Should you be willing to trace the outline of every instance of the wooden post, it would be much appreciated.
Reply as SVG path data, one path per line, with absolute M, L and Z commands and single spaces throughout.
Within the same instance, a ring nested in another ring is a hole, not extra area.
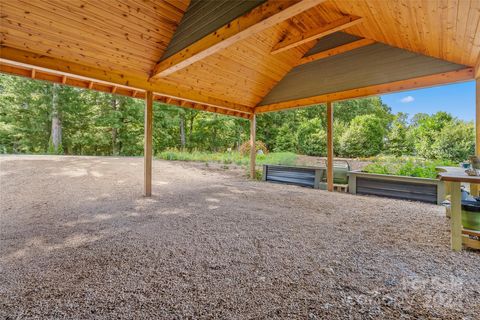
M 475 142 L 475 154 L 480 157 L 480 78 L 476 78 L 476 108 L 475 129 L 476 127 L 475 134 L 476 137 Z M 477 184 L 470 184 L 470 191 L 473 196 L 478 196 L 479 192 L 479 185 Z
M 153 104 L 153 91 L 147 91 L 146 94 L 145 106 L 144 119 L 144 189 L 146 197 L 150 197 L 152 193 L 152 126 Z
M 334 190 L 334 184 L 333 180 L 334 176 L 333 167 L 333 160 L 334 156 L 333 149 L 333 109 L 332 102 L 327 102 L 327 190 L 331 192 Z
M 255 145 L 256 135 L 256 115 L 252 113 L 250 120 L 250 175 L 251 179 L 255 179 L 256 175 L 256 171 L 255 167 L 256 163 L 256 149 Z
M 476 119 L 475 123 L 476 131 L 476 145 L 475 149 L 477 157 L 478 156 L 480 156 L 480 78 L 477 78 L 476 81 Z
M 461 182 L 451 182 L 451 207 L 450 211 L 451 217 L 450 221 L 451 227 L 451 249 L 455 251 L 460 251 L 462 248 L 462 232 L 461 209 Z

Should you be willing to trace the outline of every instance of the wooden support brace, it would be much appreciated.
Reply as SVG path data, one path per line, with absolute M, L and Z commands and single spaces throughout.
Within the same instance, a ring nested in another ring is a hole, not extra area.
M 332 102 L 327 102 L 327 190 L 331 192 L 334 191 L 334 183 L 333 160 L 334 156 L 333 149 L 333 109 Z
M 145 104 L 144 123 L 144 191 L 146 197 L 150 197 L 152 193 L 152 132 L 153 128 L 152 124 L 153 114 L 153 91 L 147 91 Z
M 276 54 L 296 47 L 308 42 L 321 38 L 333 33 L 353 26 L 363 21 L 363 19 L 359 17 L 348 15 L 319 27 L 318 27 L 307 32 L 305 34 L 290 36 L 284 39 L 274 46 L 271 52 L 272 54 Z
M 454 251 L 460 251 L 462 248 L 462 232 L 461 209 L 461 182 L 451 182 L 451 213 L 450 211 L 451 216 L 450 220 L 451 228 L 451 249 Z
M 480 157 L 480 78 L 476 78 L 476 104 L 475 129 L 475 154 Z M 470 191 L 472 195 L 477 196 L 479 195 L 479 185 L 477 184 L 470 184 Z
M 256 148 L 255 144 L 256 140 L 256 115 L 252 114 L 250 118 L 250 178 L 255 180 L 256 176 Z

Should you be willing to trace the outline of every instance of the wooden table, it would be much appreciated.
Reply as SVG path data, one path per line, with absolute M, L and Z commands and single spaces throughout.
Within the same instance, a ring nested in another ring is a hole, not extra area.
M 450 221 L 451 225 L 451 248 L 455 251 L 460 251 L 462 248 L 462 232 L 463 230 L 461 216 L 461 183 L 463 182 L 467 183 L 480 184 L 480 176 L 468 176 L 464 171 L 465 169 L 454 167 L 438 167 L 438 171 L 444 171 L 439 173 L 440 180 L 451 183 L 451 217 Z

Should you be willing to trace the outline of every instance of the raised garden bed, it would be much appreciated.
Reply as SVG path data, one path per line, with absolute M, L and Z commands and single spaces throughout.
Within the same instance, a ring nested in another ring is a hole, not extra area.
M 373 195 L 378 196 L 417 201 L 429 203 L 440 204 L 445 200 L 445 191 L 444 182 L 437 179 L 422 178 L 381 174 L 367 173 L 360 171 L 349 171 L 349 192 L 353 194 Z
M 318 189 L 320 188 L 320 184 L 326 168 L 312 167 L 282 166 L 283 165 L 263 165 L 263 173 L 262 180 L 277 183 L 283 183 L 296 185 Z
M 290 184 L 318 189 L 326 190 L 327 186 L 326 180 L 327 178 L 327 174 L 326 167 L 293 166 L 277 165 L 271 165 L 263 165 L 263 171 L 262 180 L 270 182 Z M 347 186 L 348 180 L 348 172 L 349 168 L 348 163 L 338 162 L 334 164 L 334 185 L 338 187 L 341 186 Z

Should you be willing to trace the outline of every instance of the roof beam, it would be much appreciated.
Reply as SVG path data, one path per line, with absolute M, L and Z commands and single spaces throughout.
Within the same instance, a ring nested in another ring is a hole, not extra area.
M 168 58 L 158 63 L 152 71 L 151 78 L 167 76 L 234 44 L 238 42 L 286 20 L 320 4 L 327 0 L 268 0 L 267 2 L 255 8 L 248 13 L 236 19 Z
M 158 94 L 205 105 L 210 105 L 222 109 L 250 114 L 254 111 L 251 107 L 208 96 L 201 92 L 190 87 L 181 87 L 175 84 L 163 81 L 148 82 L 146 76 L 145 78 L 135 75 L 113 71 L 108 72 L 100 69 L 50 57 L 43 55 L 4 46 L 0 46 L 0 62 L 11 64 L 34 66 L 37 72 L 42 68 L 47 71 L 53 72 L 57 74 L 71 76 L 96 82 L 102 82 L 108 85 L 114 84 L 131 88 L 140 89 L 144 91 L 152 91 Z
M 475 79 L 480 79 L 480 53 L 477 59 L 477 63 L 475 67 Z
M 300 65 L 315 61 L 343 53 L 359 48 L 373 44 L 376 41 L 368 39 L 362 39 L 326 50 L 304 57 L 299 61 L 297 65 Z
M 324 103 L 330 101 L 338 101 L 375 95 L 395 92 L 427 87 L 457 82 L 472 80 L 474 77 L 474 68 L 468 68 L 459 70 L 404 80 L 361 88 L 326 94 L 295 100 L 288 101 L 255 107 L 255 113 L 262 113 L 309 106 Z
M 60 83 L 75 87 L 84 88 L 84 89 L 89 88 L 93 90 L 110 93 L 116 88 L 116 94 L 140 99 L 144 99 L 145 93 L 140 92 L 137 90 L 130 88 L 121 87 L 113 85 L 107 85 L 104 83 L 96 83 L 93 81 L 77 78 L 73 76 L 69 76 L 51 73 L 43 70 L 36 70 L 35 80 L 47 81 L 55 83 Z M 30 69 L 25 68 L 13 65 L 9 65 L 0 61 L 0 73 L 4 73 L 23 77 L 32 78 L 32 73 Z M 210 111 L 207 107 L 199 104 L 189 103 L 183 100 L 174 100 L 169 102 L 170 104 L 201 111 Z M 227 110 L 219 108 L 215 108 L 214 111 L 220 114 L 248 119 L 249 119 L 250 115 L 246 113 L 235 111 Z M 155 95 L 155 101 L 164 102 L 166 98 L 163 96 Z
M 298 35 L 294 35 L 288 36 L 277 44 L 271 51 L 272 54 L 276 54 L 293 48 L 299 46 L 303 44 L 328 35 L 333 33 L 350 27 L 362 22 L 363 18 L 358 17 L 350 15 L 348 15 L 341 18 L 316 28 L 309 31 L 303 34 Z

